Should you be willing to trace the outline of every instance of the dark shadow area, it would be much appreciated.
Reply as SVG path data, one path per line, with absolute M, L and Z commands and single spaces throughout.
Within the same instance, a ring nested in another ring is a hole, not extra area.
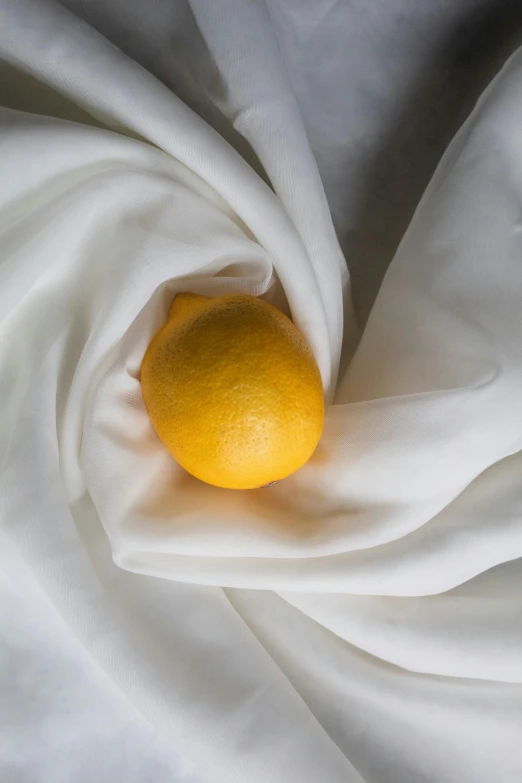
M 90 125 L 100 128 L 104 127 L 102 122 L 98 120 L 73 102 L 33 76 L 18 69 L 0 58 L 0 106 L 30 113 L 73 121 L 86 125 Z
M 358 320 L 362 326 L 366 322 L 386 271 L 408 226 L 417 205 L 450 141 L 470 112 L 482 92 L 509 56 L 522 41 L 522 0 L 486 0 L 481 8 L 462 17 L 450 33 L 439 44 L 419 75 L 410 100 L 399 112 L 395 125 L 368 171 L 365 190 L 351 231 L 340 239 L 346 259 L 350 260 L 354 303 Z
M 522 40 L 522 0 L 477 0 L 473 10 L 466 3 L 450 26 L 433 32 L 434 45 L 429 35 L 425 58 L 407 97 L 396 107 L 389 132 L 357 186 L 358 193 L 356 210 L 348 230 L 339 229 L 339 239 L 350 269 L 355 310 L 360 326 L 364 326 L 387 269 L 445 149 L 494 75 Z M 247 141 L 233 127 L 226 113 L 228 90 L 194 16 L 188 0 L 150 0 L 150 13 L 125 0 L 60 0 L 61 4 L 80 16 L 132 58 L 138 57 L 140 64 L 153 74 L 235 148 L 260 176 L 267 180 L 261 164 Z M 293 42 L 291 30 L 299 22 L 290 15 L 287 46 L 303 46 Z M 377 5 L 377 0 L 368 0 L 368 6 Z M 453 0 L 458 10 L 460 0 Z
M 148 14 L 146 1 L 142 10 L 138 10 L 135 3 L 129 3 L 125 0 L 59 0 L 62 5 L 84 20 L 133 60 L 139 52 L 139 63 L 164 84 L 190 108 L 219 133 L 249 164 L 268 184 L 268 179 L 257 156 L 246 139 L 234 129 L 229 119 L 221 109 L 227 103 L 227 86 L 223 81 L 191 8 L 188 0 L 149 0 L 155 8 Z

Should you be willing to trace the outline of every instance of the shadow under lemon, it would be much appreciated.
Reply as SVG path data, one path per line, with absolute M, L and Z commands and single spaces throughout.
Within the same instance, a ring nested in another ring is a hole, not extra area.
M 149 485 L 146 497 L 134 508 L 141 525 L 145 523 L 149 534 L 152 527 L 159 534 L 164 534 L 167 529 L 176 533 L 177 538 L 186 531 L 189 535 L 193 532 L 195 520 L 200 529 L 211 535 L 215 532 L 221 540 L 226 529 L 235 539 L 244 535 L 250 540 L 268 534 L 271 539 L 275 536 L 281 540 L 294 540 L 298 538 L 309 540 L 326 537 L 329 522 L 340 514 L 346 517 L 347 509 L 331 508 L 330 502 L 325 509 L 323 494 L 317 485 L 322 483 L 319 475 L 314 482 L 309 482 L 309 472 L 321 471 L 331 460 L 328 443 L 319 445 L 303 470 L 268 488 L 262 487 L 245 492 L 220 488 L 204 483 L 187 472 L 172 459 L 167 472 L 161 472 L 155 484 Z

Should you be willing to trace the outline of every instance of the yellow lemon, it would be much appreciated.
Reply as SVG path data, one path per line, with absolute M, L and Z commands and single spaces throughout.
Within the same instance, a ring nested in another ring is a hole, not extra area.
M 177 294 L 171 306 L 168 320 L 152 340 L 142 362 L 141 381 L 144 400 L 155 431 L 178 463 L 194 476 L 212 485 L 232 489 L 252 489 L 282 479 L 300 468 L 312 455 L 320 438 L 324 420 L 324 395 L 319 371 L 311 350 L 293 323 L 272 305 L 250 295 L 225 295 L 213 299 L 191 294 Z

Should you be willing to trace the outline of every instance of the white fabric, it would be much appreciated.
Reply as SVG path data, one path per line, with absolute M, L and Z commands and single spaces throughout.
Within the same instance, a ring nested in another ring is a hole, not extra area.
M 62 708 L 36 683 L 24 681 L 23 664 L 8 662 L 17 676 L 4 680 L 6 741 L 0 748 L 0 767 L 6 780 L 90 780 L 79 756 L 104 752 L 97 780 L 204 780 L 228 783 L 417 783 L 514 783 L 522 777 L 522 481 L 522 266 L 520 261 L 522 198 L 522 51 L 513 57 L 452 142 L 390 267 L 350 368 L 337 379 L 342 341 L 348 356 L 355 343 L 347 276 L 315 164 L 262 2 L 192 2 L 192 9 L 226 89 L 222 108 L 255 152 L 273 189 L 220 136 L 153 77 L 61 7 L 42 0 L 0 0 L 0 54 L 7 107 L 0 112 L 0 294 L 1 486 L 6 632 L 26 654 L 44 638 L 43 662 L 63 655 L 62 700 L 66 701 L 78 669 L 106 693 L 82 715 Z M 140 395 L 139 370 L 142 354 L 177 291 L 243 290 L 266 296 L 289 309 L 315 351 L 330 402 L 324 438 L 313 460 L 298 474 L 270 490 L 242 493 L 218 491 L 189 478 L 169 458 L 150 427 Z M 17 724 L 11 717 L 17 694 L 34 688 L 37 695 Z M 51 754 L 40 753 L 25 726 L 29 716 Z M 64 757 L 42 777 L 38 765 L 59 751 Z M 99 721 L 99 740 L 81 727 Z

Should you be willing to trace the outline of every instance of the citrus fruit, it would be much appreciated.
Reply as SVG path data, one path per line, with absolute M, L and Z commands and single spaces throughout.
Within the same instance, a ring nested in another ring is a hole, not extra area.
M 183 293 L 174 298 L 167 321 L 150 343 L 142 363 L 141 382 L 145 405 L 158 436 L 178 463 L 195 477 L 215 486 L 232 489 L 253 489 L 280 480 L 297 470 L 311 457 L 321 436 L 324 418 L 324 395 L 319 371 L 312 353 L 301 333 L 285 315 L 268 303 L 250 295 L 227 295 L 211 298 Z

